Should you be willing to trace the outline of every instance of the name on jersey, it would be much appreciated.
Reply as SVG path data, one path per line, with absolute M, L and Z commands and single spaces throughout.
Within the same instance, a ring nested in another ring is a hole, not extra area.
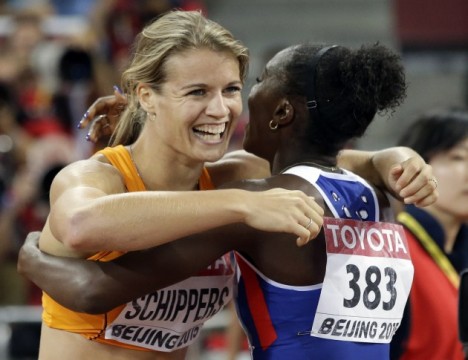
M 229 286 L 221 288 L 178 289 L 162 290 L 149 294 L 132 301 L 125 311 L 124 316 L 126 320 L 152 321 L 167 321 L 171 322 L 177 319 L 184 323 L 191 322 L 195 322 L 212 317 L 223 308 L 229 299 L 230 291 Z
M 127 304 L 122 312 L 106 330 L 106 338 L 116 340 L 124 343 L 164 352 L 172 351 L 189 345 L 195 341 L 204 322 L 222 309 L 231 298 L 231 281 L 223 287 L 199 287 L 186 289 L 180 284 L 146 295 Z
M 324 220 L 324 229 L 328 253 L 349 254 L 378 257 L 389 257 L 405 259 L 410 259 L 410 257 L 403 228 L 401 225 L 391 223 L 379 222 L 361 221 L 346 219 L 338 219 L 325 217 Z

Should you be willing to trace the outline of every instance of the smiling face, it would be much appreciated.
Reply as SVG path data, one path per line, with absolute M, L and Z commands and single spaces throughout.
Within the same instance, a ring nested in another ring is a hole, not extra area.
M 242 84 L 239 71 L 239 63 L 235 56 L 227 52 L 217 52 L 206 49 L 195 49 L 172 55 L 165 64 L 166 79 L 159 92 L 153 92 L 148 102 L 151 108 L 148 112 L 155 113 L 154 119 L 149 118 L 145 124 L 151 129 L 151 135 L 156 143 L 160 144 L 177 156 L 187 157 L 188 161 L 205 162 L 215 161 L 221 158 L 227 151 L 229 140 L 237 124 L 238 118 L 242 111 L 242 103 L 241 94 Z
M 436 154 L 429 160 L 429 164 L 432 166 L 433 172 L 438 181 L 438 190 L 440 195 L 438 201 L 430 208 L 435 212 L 444 216 L 450 216 L 459 221 L 464 222 L 468 221 L 468 138 L 467 138 L 447 151 Z

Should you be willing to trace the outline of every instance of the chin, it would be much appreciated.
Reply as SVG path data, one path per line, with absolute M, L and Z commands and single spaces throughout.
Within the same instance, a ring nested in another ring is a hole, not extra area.
M 209 152 L 205 153 L 201 158 L 202 158 L 204 162 L 215 162 L 219 160 L 225 155 L 227 151 L 227 147 L 222 150 Z

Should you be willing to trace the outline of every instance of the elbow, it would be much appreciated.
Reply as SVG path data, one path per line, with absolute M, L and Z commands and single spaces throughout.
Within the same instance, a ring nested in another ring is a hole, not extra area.
M 59 240 L 68 248 L 74 251 L 80 252 L 95 251 L 96 249 L 95 238 L 92 231 L 90 231 L 90 221 L 89 223 L 90 216 L 84 211 L 78 211 L 70 214 L 60 221 L 60 225 L 62 228 L 61 234 L 63 234 Z

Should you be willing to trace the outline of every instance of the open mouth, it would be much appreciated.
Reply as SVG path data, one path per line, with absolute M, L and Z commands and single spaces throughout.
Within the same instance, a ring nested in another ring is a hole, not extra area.
M 226 131 L 227 127 L 227 123 L 225 122 L 220 124 L 206 124 L 194 127 L 193 130 L 196 136 L 206 141 L 216 141 L 221 139 Z

